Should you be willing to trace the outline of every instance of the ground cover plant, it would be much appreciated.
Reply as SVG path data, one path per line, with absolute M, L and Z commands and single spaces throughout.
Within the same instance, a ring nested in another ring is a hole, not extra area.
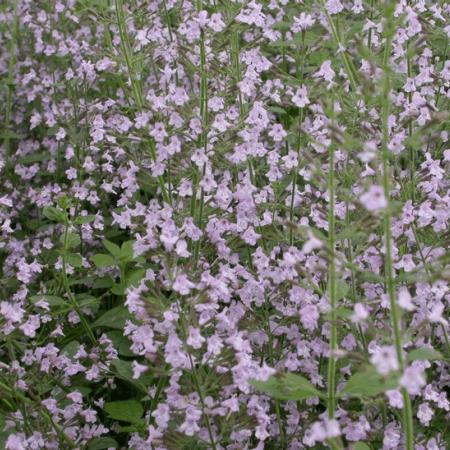
M 449 114 L 450 63 L 447 59 L 450 4 L 441 0 L 2 0 L 0 10 L 0 449 L 262 450 L 333 449 L 446 449 L 450 441 L 450 351 L 448 319 L 450 267 Z

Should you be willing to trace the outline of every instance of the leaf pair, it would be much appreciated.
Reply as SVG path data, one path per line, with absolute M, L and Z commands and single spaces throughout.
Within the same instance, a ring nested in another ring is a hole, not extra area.
M 251 384 L 257 389 L 279 400 L 292 400 L 296 401 L 314 397 L 326 398 L 326 394 L 315 387 L 303 376 L 291 373 L 271 376 L 267 381 L 252 381 Z M 337 397 L 372 397 L 381 394 L 387 390 L 394 389 L 398 386 L 398 380 L 396 375 L 393 375 L 388 378 L 384 378 L 378 373 L 374 367 L 370 366 L 351 376 L 341 391 L 337 393 Z

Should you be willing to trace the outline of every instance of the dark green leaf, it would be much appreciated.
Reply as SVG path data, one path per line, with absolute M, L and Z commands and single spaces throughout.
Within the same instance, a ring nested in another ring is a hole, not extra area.
M 58 296 L 51 295 L 45 294 L 38 294 L 40 295 L 35 295 L 30 297 L 30 299 L 32 303 L 36 303 L 42 300 L 46 302 L 51 306 L 58 306 L 63 305 L 67 303 L 64 299 Z
M 96 438 L 91 441 L 88 445 L 88 450 L 101 450 L 111 448 L 118 448 L 119 444 L 113 438 L 107 437 L 99 437 L 101 438 Z
M 92 324 L 92 328 L 101 327 L 106 327 L 114 329 L 123 329 L 126 321 L 131 319 L 131 315 L 126 307 L 122 306 L 118 306 L 107 311 Z
M 139 422 L 142 416 L 144 411 L 141 403 L 135 400 L 126 400 L 122 401 L 109 402 L 105 403 L 104 408 L 105 412 L 113 419 L 126 422 L 133 423 Z
M 315 396 L 322 396 L 322 393 L 316 389 L 312 383 L 302 376 L 288 372 L 287 374 L 277 375 L 271 377 L 265 382 L 253 380 L 251 383 L 255 388 L 269 395 L 274 398 L 282 400 L 300 400 L 309 398 Z
M 119 355 L 127 357 L 133 357 L 137 356 L 130 350 L 130 342 L 128 338 L 124 336 L 122 331 L 111 331 L 106 333 L 107 337 L 111 340 L 114 346 L 118 350 Z
M 121 296 L 125 294 L 126 289 L 126 285 L 121 283 L 114 283 L 114 284 L 111 289 L 111 292 L 116 295 Z
M 93 283 L 92 286 L 93 289 L 107 289 L 112 287 L 113 283 L 113 281 L 111 277 L 104 277 L 100 278 L 96 278 Z
M 66 352 L 67 356 L 72 357 L 78 352 L 80 345 L 81 344 L 77 341 L 72 341 L 66 345 L 63 349 L 61 353 L 65 354 Z
M 116 376 L 132 384 L 137 388 L 143 393 L 148 394 L 148 387 L 153 381 L 153 376 L 148 371 L 140 376 L 139 379 L 134 379 L 133 376 L 132 361 L 126 361 L 119 359 L 115 359 L 112 363 L 116 373 Z

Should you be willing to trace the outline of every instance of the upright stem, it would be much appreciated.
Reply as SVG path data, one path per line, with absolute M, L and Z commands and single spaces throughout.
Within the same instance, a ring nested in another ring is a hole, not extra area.
M 11 37 L 8 50 L 9 55 L 8 72 L 7 86 L 6 107 L 4 121 L 5 134 L 4 141 L 6 156 L 6 163 L 9 167 L 10 162 L 10 158 L 12 155 L 10 142 L 11 140 L 11 131 L 10 129 L 12 116 L 13 102 L 13 94 L 15 89 L 14 74 L 16 63 L 16 51 L 18 36 L 18 30 L 19 26 L 18 19 L 18 0 L 15 0 L 13 4 L 13 19 Z
M 206 59 L 205 36 L 203 28 L 201 32 L 199 45 L 200 49 L 200 113 L 202 125 L 202 132 L 199 141 L 199 146 L 203 149 L 206 155 L 207 147 L 208 125 L 208 92 L 207 87 L 208 81 L 206 67 Z M 194 174 L 193 178 L 194 190 L 191 205 L 191 211 L 193 218 L 195 216 L 197 199 L 197 190 L 199 181 L 205 174 L 206 168 L 206 164 L 204 164 L 202 170 L 201 177 L 198 170 L 194 165 Z M 204 188 L 202 187 L 200 191 L 200 196 L 197 223 L 199 228 L 203 231 Z M 201 244 L 201 239 L 195 242 L 194 255 L 194 260 L 197 261 L 199 257 Z M 203 6 L 202 0 L 197 0 L 196 5 L 197 12 L 202 12 Z
M 211 426 L 209 416 L 207 412 L 203 391 L 199 381 L 196 367 L 189 349 L 187 349 L 188 358 L 191 368 L 191 373 L 195 388 L 199 396 L 200 403 L 205 423 L 207 428 L 211 446 L 212 450 L 216 450 L 217 448 Z M 180 317 L 180 321 L 181 329 L 183 336 L 185 343 L 188 335 L 185 322 L 184 312 L 181 307 L 178 301 L 177 306 Z
M 293 229 L 292 224 L 294 220 L 294 208 L 296 189 L 298 174 L 300 163 L 300 156 L 301 142 L 302 132 L 301 127 L 303 122 L 304 114 L 304 108 L 299 108 L 299 127 L 297 145 L 297 149 L 298 163 L 293 173 L 292 185 L 289 216 L 291 224 L 289 231 L 289 243 L 292 247 L 294 241 Z M 300 68 L 299 65 L 297 58 L 297 71 L 296 75 L 300 80 L 303 86 L 303 74 L 305 59 L 305 40 L 306 32 L 304 29 L 301 34 L 302 38 L 301 45 L 301 49 L 299 49 L 299 52 L 302 56 L 302 60 Z
M 329 213 L 328 217 L 329 235 L 328 241 L 330 258 L 329 277 L 329 294 L 331 313 L 330 348 L 328 371 L 328 410 L 329 420 L 334 418 L 336 404 L 335 393 L 335 379 L 336 361 L 335 354 L 337 346 L 336 306 L 336 278 L 335 255 L 335 189 L 334 185 L 335 181 L 334 156 L 334 145 L 331 143 L 329 151 L 329 166 L 328 183 L 329 197 Z
M 123 7 L 123 0 L 115 0 L 115 6 L 116 16 L 119 32 L 121 42 L 122 52 L 124 56 L 134 100 L 139 110 L 142 111 L 144 106 L 144 97 L 140 80 L 137 79 L 134 69 L 132 54 L 132 48 L 130 44 L 128 34 L 126 28 L 126 22 Z M 157 177 L 159 186 L 165 202 L 171 204 L 171 199 L 168 193 L 164 182 L 164 178 L 161 175 Z M 156 161 L 157 157 L 154 139 L 150 138 L 149 143 L 149 150 L 152 161 Z
M 384 79 L 382 93 L 382 155 L 383 177 L 383 185 L 384 195 L 388 204 L 385 210 L 384 215 L 385 255 L 385 272 L 387 291 L 389 298 L 394 339 L 398 363 L 400 370 L 404 371 L 404 363 L 399 315 L 395 295 L 395 282 L 392 257 L 391 211 L 390 206 L 389 152 L 388 148 L 389 138 L 389 134 L 388 119 L 390 111 L 390 100 L 389 96 L 391 88 L 390 77 L 389 59 L 391 52 L 393 32 L 395 31 L 393 21 L 393 9 L 395 5 L 388 4 L 386 7 L 385 22 L 385 50 L 383 60 Z M 403 423 L 405 435 L 405 445 L 407 450 L 413 450 L 414 446 L 414 439 L 413 422 L 411 402 L 409 395 L 405 388 L 402 388 L 403 404 Z

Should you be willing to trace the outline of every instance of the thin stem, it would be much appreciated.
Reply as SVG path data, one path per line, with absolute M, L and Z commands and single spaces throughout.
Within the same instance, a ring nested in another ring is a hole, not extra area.
M 329 202 L 329 210 L 328 219 L 329 235 L 328 242 L 330 259 L 329 276 L 329 296 L 331 312 L 331 325 L 329 346 L 330 352 L 328 370 L 328 415 L 330 420 L 334 418 L 336 404 L 335 393 L 335 383 L 336 359 L 335 354 L 337 346 L 336 303 L 336 277 L 335 254 L 335 179 L 334 156 L 334 145 L 331 143 L 329 151 L 329 171 L 328 178 Z
M 206 53 L 204 35 L 203 29 L 201 32 L 200 47 L 200 69 L 201 73 L 200 94 L 200 113 L 202 121 L 202 131 L 200 139 L 200 146 L 206 154 L 207 148 L 208 124 L 208 94 L 207 85 L 208 83 L 206 67 Z M 203 186 L 200 192 L 200 196 L 198 218 L 198 225 L 201 230 L 203 230 L 203 223 L 204 195 L 205 197 Z M 195 245 L 194 260 L 198 261 L 202 239 L 198 239 Z M 206 166 L 204 163 L 202 171 L 202 178 L 205 174 Z M 201 10 L 201 2 L 198 3 L 199 10 Z M 194 191 L 194 198 L 196 197 L 196 193 Z
M 11 150 L 11 131 L 10 129 L 12 117 L 13 101 L 13 93 L 15 89 L 14 74 L 16 63 L 16 49 L 18 37 L 18 0 L 15 0 L 13 6 L 13 13 L 12 34 L 8 51 L 9 55 L 8 72 L 7 86 L 6 107 L 4 121 L 5 135 L 4 142 L 6 153 L 6 162 L 8 166 L 10 164 Z
M 389 130 L 388 119 L 390 111 L 390 98 L 389 96 L 391 88 L 389 62 L 391 51 L 393 35 L 395 31 L 393 21 L 393 5 L 389 4 L 386 8 L 385 20 L 385 50 L 383 60 L 384 79 L 382 93 L 382 155 L 383 177 L 383 185 L 384 195 L 388 204 L 384 212 L 385 257 L 385 272 L 387 291 L 389 299 L 391 312 L 391 318 L 394 335 L 394 340 L 399 368 L 402 372 L 404 369 L 404 363 L 400 323 L 399 313 L 395 297 L 395 281 L 393 268 L 392 251 L 391 217 L 390 200 L 389 157 L 388 142 L 389 144 Z M 405 444 L 407 450 L 412 450 L 414 447 L 414 439 L 413 422 L 411 402 L 409 395 L 405 388 L 402 388 L 403 404 L 403 423 L 405 435 Z
M 62 273 L 63 285 L 67 295 L 79 317 L 83 327 L 90 339 L 93 345 L 97 346 L 97 340 L 88 322 L 84 316 L 78 303 L 74 295 L 71 290 L 69 281 L 67 276 L 66 263 L 67 246 L 68 232 L 68 224 L 66 224 L 64 235 L 63 245 L 62 260 Z
M 290 218 L 291 226 L 289 230 L 289 243 L 292 247 L 294 240 L 293 230 L 294 212 L 294 208 L 296 188 L 299 168 L 300 162 L 300 156 L 301 142 L 302 132 L 301 127 L 303 122 L 304 114 L 304 108 L 299 108 L 299 127 L 297 143 L 297 151 L 298 163 L 293 175 L 291 196 L 289 218 Z M 297 76 L 300 80 L 302 86 L 303 84 L 303 74 L 305 59 L 305 51 L 304 46 L 306 33 L 303 29 L 302 33 L 301 52 L 299 48 L 299 52 L 302 56 L 302 61 L 300 71 L 297 62 Z
M 115 6 L 116 16 L 121 43 L 122 52 L 124 56 L 132 91 L 133 97 L 138 109 L 142 111 L 144 107 L 144 98 L 140 81 L 136 79 L 136 75 L 134 69 L 132 54 L 132 49 L 126 29 L 126 22 L 123 10 L 123 0 L 115 0 Z M 168 193 L 164 182 L 164 178 L 161 175 L 157 177 L 159 186 L 165 202 L 171 204 L 171 199 Z M 156 148 L 154 140 L 150 136 L 149 141 L 149 149 L 150 155 L 153 161 L 157 160 Z
M 356 72 L 352 60 L 348 56 L 346 50 L 340 51 L 340 47 L 344 47 L 341 41 L 341 39 L 338 31 L 337 24 L 333 18 L 326 11 L 326 14 L 332 33 L 334 40 L 338 47 L 338 50 L 342 56 L 342 59 L 346 73 L 348 77 L 352 91 L 357 93 L 357 87 Z
M 214 450 L 218 449 L 217 448 L 211 426 L 209 416 L 206 410 L 206 406 L 202 389 L 198 377 L 196 368 L 190 352 L 187 348 L 186 352 L 187 352 L 190 365 L 191 369 L 191 373 L 195 388 L 199 396 L 200 403 L 206 426 L 207 426 L 208 434 L 210 440 L 211 448 Z M 179 302 L 177 302 L 177 306 L 180 317 L 180 323 L 183 336 L 185 343 L 187 339 L 187 332 L 185 322 L 184 313 L 181 309 Z

